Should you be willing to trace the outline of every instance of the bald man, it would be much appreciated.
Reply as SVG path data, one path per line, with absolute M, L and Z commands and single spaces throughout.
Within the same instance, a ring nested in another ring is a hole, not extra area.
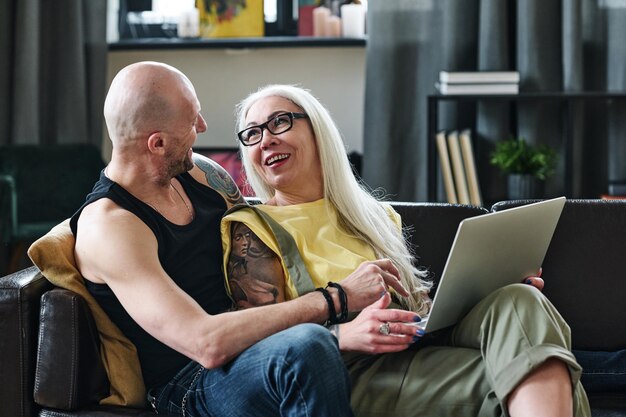
M 315 291 L 292 301 L 234 312 L 232 302 L 225 290 L 221 268 L 222 250 L 219 229 L 221 217 L 227 208 L 244 200 L 230 177 L 217 163 L 191 152 L 197 135 L 207 129 L 192 83 L 177 69 L 161 63 L 140 62 L 122 69 L 114 78 L 105 101 L 105 119 L 113 147 L 112 158 L 85 203 L 70 220 L 76 240 L 76 261 L 90 291 L 112 320 L 136 346 L 150 403 L 159 414 L 205 416 L 277 416 L 281 415 L 350 416 L 348 377 L 339 353 L 336 339 L 321 325 L 301 323 L 323 323 L 329 316 L 328 305 L 322 294 Z M 358 311 L 380 297 L 380 288 L 359 286 L 360 278 L 378 271 L 363 267 L 341 282 L 350 299 L 351 311 Z M 340 305 L 338 294 L 331 292 L 337 310 Z

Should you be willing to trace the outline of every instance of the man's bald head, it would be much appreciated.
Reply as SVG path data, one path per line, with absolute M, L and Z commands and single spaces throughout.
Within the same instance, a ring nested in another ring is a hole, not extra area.
M 105 101 L 104 114 L 109 134 L 114 146 L 126 145 L 138 138 L 145 137 L 153 132 L 165 130 L 172 119 L 176 115 L 177 107 L 181 98 L 195 99 L 195 92 L 191 83 L 184 74 L 172 66 L 155 62 L 139 62 L 123 68 L 115 77 L 112 82 Z

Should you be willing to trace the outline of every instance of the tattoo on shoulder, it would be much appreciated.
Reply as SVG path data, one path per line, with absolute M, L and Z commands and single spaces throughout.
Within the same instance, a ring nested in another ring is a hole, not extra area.
M 239 309 L 278 303 L 285 300 L 284 292 L 285 279 L 281 263 L 277 255 L 259 239 L 257 235 L 245 224 L 238 222 L 231 222 L 231 250 L 227 266 L 228 279 L 234 301 Z
M 239 189 L 233 180 L 231 176 L 227 173 L 225 169 L 218 164 L 205 158 L 194 158 L 194 163 L 205 173 L 205 177 L 209 186 L 218 192 L 223 195 L 229 205 L 233 205 L 245 202 L 245 201 Z

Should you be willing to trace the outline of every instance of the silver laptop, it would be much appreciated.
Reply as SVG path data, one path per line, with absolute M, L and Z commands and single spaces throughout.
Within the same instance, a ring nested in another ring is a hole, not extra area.
M 498 288 L 514 283 L 520 283 L 528 276 L 535 275 L 541 266 L 561 213 L 565 203 L 565 196 L 466 219 L 460 223 L 438 286 L 430 313 L 418 326 L 424 327 L 427 333 L 456 324 L 464 316 L 482 299 Z

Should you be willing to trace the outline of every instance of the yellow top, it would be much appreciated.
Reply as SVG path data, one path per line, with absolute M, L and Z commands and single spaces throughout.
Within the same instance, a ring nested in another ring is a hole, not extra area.
M 325 287 L 329 281 L 339 281 L 351 274 L 362 262 L 376 259 L 374 251 L 370 246 L 358 238 L 349 235 L 339 227 L 335 208 L 324 199 L 312 202 L 288 206 L 279 206 L 257 205 L 256 207 L 268 214 L 281 225 L 294 239 L 304 263 L 313 281 L 314 287 Z M 230 222 L 237 221 L 246 224 L 280 259 L 286 279 L 285 292 L 286 299 L 296 298 L 298 294 L 281 257 L 278 245 L 270 228 L 263 223 L 259 219 L 251 210 L 242 209 L 223 217 L 221 228 L 224 253 L 224 271 L 228 271 L 226 267 L 230 253 Z M 401 223 L 399 215 L 388 205 L 389 214 L 400 229 Z M 226 286 L 229 291 L 228 276 L 226 276 Z

